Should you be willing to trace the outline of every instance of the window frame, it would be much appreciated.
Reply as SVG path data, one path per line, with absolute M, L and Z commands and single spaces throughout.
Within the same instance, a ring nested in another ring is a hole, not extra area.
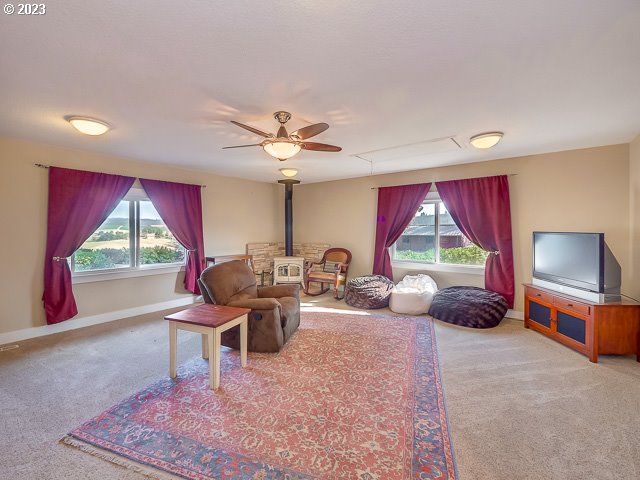
M 396 245 L 400 239 L 394 243 L 390 249 L 390 254 L 392 265 L 402 268 L 411 269 L 422 269 L 434 271 L 463 273 L 483 275 L 485 270 L 485 265 L 452 264 L 446 263 L 440 263 L 440 211 L 439 204 L 444 202 L 436 191 L 432 186 L 432 190 L 428 193 L 423 201 L 420 205 L 430 204 L 434 204 L 435 220 L 434 230 L 435 258 L 434 262 L 415 260 L 404 260 L 395 258 L 396 250 Z
M 141 256 L 140 251 L 141 246 L 140 237 L 141 232 L 140 219 L 140 201 L 151 201 L 142 187 L 134 184 L 122 200 L 129 203 L 129 233 L 130 265 L 126 267 L 79 271 L 75 271 L 75 251 L 71 256 L 69 261 L 73 284 L 142 276 L 153 275 L 183 271 L 186 267 L 187 249 L 181 245 L 184 251 L 184 258 L 181 262 L 144 265 L 140 263 Z

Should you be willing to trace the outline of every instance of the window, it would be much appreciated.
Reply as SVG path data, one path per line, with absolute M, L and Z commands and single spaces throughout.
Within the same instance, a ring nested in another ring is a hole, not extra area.
M 421 262 L 439 264 L 484 266 L 488 253 L 473 244 L 458 228 L 443 203 L 436 194 L 429 193 L 409 225 L 394 245 L 393 254 L 393 259 L 399 261 Z
M 93 233 L 73 255 L 70 260 L 72 273 L 109 272 L 142 269 L 157 266 L 182 265 L 185 260 L 185 250 L 176 240 L 162 220 L 153 205 L 146 197 L 142 189 L 134 186 L 126 197 L 119 204 L 100 227 Z

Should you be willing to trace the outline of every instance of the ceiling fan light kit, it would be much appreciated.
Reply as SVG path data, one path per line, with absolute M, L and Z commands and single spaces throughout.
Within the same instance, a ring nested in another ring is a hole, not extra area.
M 503 132 L 489 132 L 475 135 L 470 138 L 470 144 L 474 147 L 480 149 L 485 149 L 490 148 L 496 145 L 502 138 L 504 134 Z
M 270 142 L 264 144 L 263 149 L 270 155 L 276 158 L 281 161 L 287 160 L 297 154 L 301 149 L 300 145 L 296 143 L 290 142 L 285 139 L 278 139 L 278 141 Z
M 70 123 L 73 127 L 81 133 L 88 135 L 95 136 L 101 135 L 110 130 L 113 127 L 104 121 L 89 117 L 78 116 L 72 115 L 68 115 L 63 118 Z
M 274 118 L 281 124 L 276 135 L 262 131 L 254 127 L 235 121 L 230 122 L 242 128 L 265 138 L 261 143 L 255 144 L 224 147 L 222 149 L 236 148 L 240 148 L 252 146 L 259 146 L 263 148 L 265 152 L 281 161 L 286 160 L 294 156 L 302 150 L 337 152 L 342 151 L 341 147 L 321 143 L 311 142 L 305 142 L 305 140 L 325 131 L 330 127 L 325 123 L 319 123 L 306 126 L 288 134 L 284 124 L 291 118 L 290 112 L 279 111 L 274 113 Z

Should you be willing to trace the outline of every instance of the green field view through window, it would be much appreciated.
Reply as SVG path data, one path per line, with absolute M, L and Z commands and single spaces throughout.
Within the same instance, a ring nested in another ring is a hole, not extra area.
M 185 251 L 169 230 L 162 220 L 150 201 L 122 201 L 103 223 L 83 244 L 74 254 L 72 264 L 75 272 L 129 268 L 144 266 L 166 264 L 179 264 L 184 263 Z

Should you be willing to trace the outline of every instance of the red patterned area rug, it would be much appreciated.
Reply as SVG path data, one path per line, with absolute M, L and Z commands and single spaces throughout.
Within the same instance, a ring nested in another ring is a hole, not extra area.
M 423 317 L 399 317 L 343 311 L 339 313 L 303 312 L 300 329 L 279 354 L 250 354 L 247 369 L 241 369 L 238 351 L 223 350 L 220 390 L 209 391 L 207 362 L 196 357 L 180 368 L 176 380 L 166 378 L 143 390 L 72 431 L 62 441 L 156 478 L 177 477 L 191 479 L 348 479 L 371 480 L 419 479 L 456 479 L 456 473 L 444 402 L 432 321 Z

